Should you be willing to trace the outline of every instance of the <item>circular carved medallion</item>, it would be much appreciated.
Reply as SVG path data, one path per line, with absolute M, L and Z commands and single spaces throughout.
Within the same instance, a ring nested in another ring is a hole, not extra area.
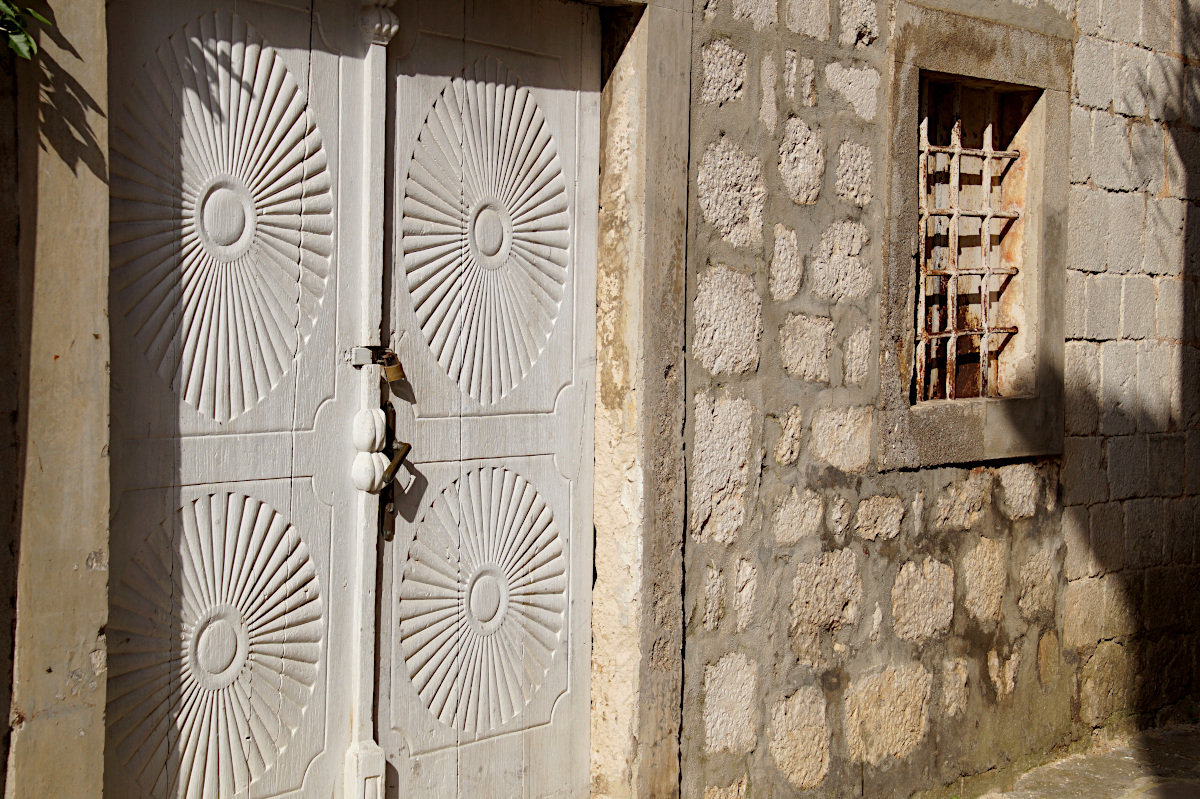
M 421 330 L 438 363 L 466 394 L 483 404 L 493 404 L 509 393 L 530 371 L 547 342 L 558 315 L 567 278 L 570 219 L 567 190 L 556 145 L 544 115 L 533 96 L 501 62 L 489 57 L 476 63 L 463 78 L 452 79 L 433 104 L 419 137 L 409 170 L 403 201 L 403 250 L 408 289 Z
M 114 588 L 108 629 L 109 663 L 107 722 L 109 739 L 122 763 L 150 795 L 176 797 L 239 795 L 274 765 L 299 725 L 316 681 L 323 644 L 323 604 L 315 567 L 300 534 L 267 504 L 241 494 L 221 492 L 188 503 L 180 510 L 173 533 L 164 526 L 153 529 Z
M 321 138 L 303 92 L 277 52 L 238 14 L 220 10 L 193 21 L 160 46 L 115 114 L 112 138 L 111 242 L 113 311 L 124 316 L 146 356 L 186 403 L 219 422 L 227 422 L 257 405 L 290 369 L 299 346 L 312 330 L 331 268 L 333 217 L 331 180 Z
M 425 706 L 441 723 L 472 734 L 486 733 L 512 720 L 525 708 L 543 682 L 561 641 L 566 605 L 566 558 L 559 530 L 548 505 L 526 479 L 505 468 L 485 467 L 469 471 L 436 498 L 418 526 L 401 579 L 399 607 L 401 646 L 408 674 Z

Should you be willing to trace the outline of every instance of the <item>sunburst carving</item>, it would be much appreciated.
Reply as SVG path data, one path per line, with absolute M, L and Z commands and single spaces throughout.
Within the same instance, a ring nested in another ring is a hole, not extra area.
M 403 251 L 407 283 L 421 330 L 439 364 L 464 392 L 482 404 L 493 404 L 507 394 L 528 374 L 546 344 L 557 317 L 567 277 L 569 234 L 568 196 L 557 147 L 543 113 L 531 94 L 501 62 L 489 57 L 476 63 L 463 78 L 452 79 L 435 101 L 419 136 L 411 164 L 403 204 Z
M 218 493 L 187 503 L 178 514 L 174 533 L 161 526 L 151 531 L 114 590 L 108 627 L 109 661 L 107 724 L 110 744 L 136 781 L 154 797 L 221 797 L 238 795 L 273 766 L 299 725 L 317 678 L 323 641 L 323 606 L 316 571 L 305 542 L 280 514 L 263 502 L 235 493 Z
M 473 735 L 488 732 L 512 720 L 525 708 L 543 682 L 560 643 L 566 605 L 566 561 L 560 532 L 548 505 L 526 479 L 505 468 L 488 467 L 471 470 L 446 488 L 428 510 L 411 545 L 400 589 L 399 616 L 404 661 L 413 684 L 429 711 L 442 723 Z
M 119 112 L 112 139 L 111 244 L 115 309 L 125 316 L 147 357 L 183 400 L 207 416 L 224 423 L 258 404 L 290 368 L 301 341 L 308 337 L 324 296 L 332 252 L 333 208 L 327 159 L 305 95 L 278 53 L 237 14 L 219 11 L 200 17 L 169 38 L 146 65 Z

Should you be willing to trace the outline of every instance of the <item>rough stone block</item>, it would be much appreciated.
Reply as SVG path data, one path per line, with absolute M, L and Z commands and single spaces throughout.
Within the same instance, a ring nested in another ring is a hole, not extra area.
M 704 586 L 702 624 L 705 631 L 711 632 L 717 629 L 724 613 L 724 600 L 726 581 L 723 572 L 712 565 L 707 564 Z
M 1085 273 L 1070 269 L 1066 272 L 1066 285 L 1065 308 L 1066 318 L 1064 323 L 1066 339 L 1081 339 L 1086 337 L 1085 316 L 1086 294 L 1086 286 Z
M 1157 53 L 1151 52 L 1149 56 L 1146 82 L 1145 99 L 1148 113 L 1152 119 L 1167 122 L 1177 122 L 1183 115 L 1184 98 L 1187 93 L 1180 90 L 1183 85 L 1184 73 L 1184 65 L 1180 59 L 1161 52 Z M 1148 7 L 1156 4 L 1159 0 L 1145 0 Z
M 1014 652 L 1006 659 L 1002 659 L 998 651 L 992 649 L 988 654 L 987 664 L 988 668 L 988 675 L 994 687 L 998 700 L 1014 692 L 1020 661 L 1020 652 Z
M 836 191 L 840 197 L 860 207 L 864 207 L 873 199 L 873 161 L 870 149 L 866 146 L 845 140 L 838 148 L 838 164 L 836 172 Z
M 809 205 L 816 202 L 823 180 L 825 165 L 824 146 L 820 130 L 809 127 L 807 123 L 794 116 L 786 121 L 784 136 L 779 148 L 778 170 L 793 200 L 798 204 Z
M 1184 92 L 1184 116 L 1189 125 L 1200 127 L 1200 92 Z M 1200 85 L 1200 66 L 1185 66 L 1184 71 L 1184 86 L 1195 86 Z
M 798 238 L 795 231 L 781 224 L 775 224 L 774 229 L 774 255 L 770 269 L 769 289 L 775 301 L 785 301 L 792 298 L 799 290 L 803 277 L 803 258 L 800 252 Z
M 1123 273 L 1140 270 L 1143 260 L 1143 241 L 1145 229 L 1145 195 L 1140 193 L 1110 193 L 1108 197 L 1110 208 L 1108 216 L 1109 226 L 1107 242 L 1107 268 L 1109 273 Z
M 1186 204 L 1178 198 L 1149 198 L 1147 205 L 1144 265 L 1142 271 L 1149 275 L 1179 275 L 1183 273 L 1185 264 L 1184 235 Z
M 1173 127 L 1165 138 L 1165 179 L 1171 196 L 1183 199 L 1200 200 L 1200 180 L 1196 176 L 1197 165 L 1200 164 L 1200 134 L 1177 127 Z
M 1065 575 L 1068 580 L 1076 580 L 1096 574 L 1094 566 L 1088 528 L 1089 520 L 1088 509 L 1084 506 L 1072 506 L 1064 509 L 1062 516 L 1062 525 L 1065 550 L 1065 561 L 1064 565 Z
M 1169 343 L 1157 341 L 1142 341 L 1138 347 L 1138 367 L 1137 428 L 1139 432 L 1162 432 L 1168 429 L 1171 419 L 1171 403 L 1173 359 L 1176 349 Z
M 746 777 L 742 778 L 727 786 L 710 786 L 705 788 L 704 799 L 745 799 L 747 784 Z
M 760 88 L 761 98 L 759 116 L 765 130 L 773 134 L 778 121 L 777 85 L 778 75 L 778 67 L 773 54 L 767 53 L 762 58 L 760 65 Z
M 1099 419 L 1100 357 L 1100 346 L 1091 342 L 1067 342 L 1065 346 L 1064 388 L 1065 392 L 1065 424 L 1068 435 L 1088 435 L 1097 431 Z
M 870 365 L 871 345 L 871 330 L 865 326 L 853 332 L 846 340 L 842 348 L 844 385 L 862 385 L 868 377 Z
M 1166 522 L 1166 529 L 1164 545 L 1164 561 L 1171 566 L 1187 565 L 1193 562 L 1196 535 L 1195 518 L 1195 504 L 1193 498 L 1185 497 L 1174 497 L 1165 502 Z
M 1141 568 L 1162 565 L 1164 561 L 1165 528 L 1166 522 L 1165 503 L 1161 498 L 1131 499 L 1126 505 L 1126 567 Z
M 1148 444 L 1146 435 L 1128 435 L 1109 438 L 1105 443 L 1109 490 L 1110 497 L 1115 500 L 1145 496 L 1148 486 Z
M 1092 111 L 1084 106 L 1073 105 L 1070 114 L 1070 149 L 1069 153 L 1070 169 L 1070 179 L 1072 183 L 1085 183 L 1091 176 L 1092 139 Z
M 891 496 L 875 496 L 865 499 L 860 503 L 855 516 L 855 526 L 857 535 L 868 540 L 886 540 L 894 538 L 899 534 L 906 507 L 901 497 Z
M 832 320 L 822 317 L 795 314 L 789 316 L 780 329 L 780 352 L 783 365 L 788 374 L 812 382 L 829 383 L 829 358 L 834 329 Z
M 1128 116 L 1141 117 L 1146 114 L 1146 104 L 1145 95 L 1147 90 L 1149 58 L 1148 52 L 1138 47 L 1117 45 L 1113 47 L 1114 61 L 1114 112 Z
M 875 0 L 840 0 L 839 22 L 841 30 L 838 42 L 841 47 L 847 47 L 866 48 L 878 38 L 879 32 Z
M 993 624 L 999 621 L 1004 594 L 1007 583 L 1007 552 L 1003 543 L 995 539 L 983 537 L 975 547 L 964 556 L 960 572 L 964 586 L 963 603 L 972 616 L 986 624 Z
M 733 19 L 750 19 L 755 31 L 764 31 L 778 20 L 778 0 L 733 0 Z
M 792 546 L 807 538 L 819 535 L 823 513 L 823 501 L 821 495 L 806 487 L 802 492 L 793 486 L 788 497 L 781 502 L 774 515 L 773 522 L 774 537 L 778 545 Z
M 1132 275 L 1124 278 L 1122 295 L 1120 335 L 1122 339 L 1141 339 L 1153 337 L 1156 303 L 1156 288 L 1153 279 L 1144 275 Z
M 1114 41 L 1127 44 L 1135 44 L 1139 42 L 1141 30 L 1141 8 L 1142 0 L 1104 0 L 1101 24 L 1101 36 Z
M 1172 10 L 1173 0 L 1141 0 L 1141 30 L 1137 41 L 1151 50 L 1165 52 L 1172 49 Z M 1151 79 L 1148 89 L 1148 97 L 1154 95 L 1166 87 Z M 1179 83 L 1168 83 L 1169 87 L 1178 87 Z
M 1101 11 L 1101 0 L 1078 0 L 1076 8 L 1076 24 L 1086 36 L 1096 36 L 1100 33 Z
M 1018 604 L 1022 616 L 1029 620 L 1053 617 L 1059 570 L 1053 549 L 1044 547 L 1033 554 L 1022 567 L 1020 574 L 1022 591 Z
M 1106 267 L 1107 246 L 1098 246 L 1098 242 L 1107 245 L 1109 204 L 1105 193 L 1085 186 L 1071 186 L 1069 196 L 1068 245 L 1068 264 L 1071 269 L 1086 272 L 1102 272 Z
M 762 242 L 763 209 L 766 197 L 766 189 L 761 162 L 723 136 L 706 149 L 698 171 L 697 182 L 699 204 L 705 220 L 717 230 L 724 239 L 739 247 L 759 247 Z
M 748 492 L 752 475 L 757 474 L 758 464 L 751 447 L 753 409 L 747 401 L 739 398 L 722 397 L 715 400 L 709 393 L 703 392 L 695 396 L 695 438 L 690 478 L 691 500 L 690 530 L 700 541 L 711 540 L 721 543 L 731 543 L 744 520 Z
M 1086 280 L 1085 305 L 1085 325 L 1087 338 L 1094 340 L 1107 340 L 1116 338 L 1119 333 L 1120 309 L 1122 284 L 1120 276 L 1114 275 L 1102 274 L 1089 276 Z
M 740 98 L 743 94 L 747 76 L 746 54 L 730 45 L 726 39 L 716 39 L 704 45 L 701 50 L 701 58 L 703 69 L 703 79 L 701 93 L 701 99 L 703 103 L 720 105 Z
M 868 231 L 862 223 L 848 220 L 834 223 L 823 233 L 821 242 L 814 248 L 810 257 L 811 291 L 818 298 L 830 300 L 861 299 L 867 296 L 874 284 L 870 267 L 860 256 L 868 240 Z
M 827 41 L 830 36 L 830 0 L 787 0 L 786 22 L 787 26 L 792 32 L 812 37 L 821 41 Z
M 888 757 L 905 759 L 925 737 L 933 676 L 918 663 L 898 668 L 890 667 L 879 673 L 852 681 L 846 694 L 843 723 L 849 754 L 852 759 L 879 765 Z
M 1065 505 L 1086 504 L 1105 501 L 1108 496 L 1107 478 L 1103 464 L 1103 453 L 1102 438 L 1095 436 L 1086 437 L 1068 436 L 1064 440 L 1062 463 L 1061 483 L 1063 488 L 1063 500 Z
M 809 686 L 798 690 L 790 697 L 775 706 L 768 730 L 770 753 L 776 765 L 792 785 L 801 789 L 811 789 L 821 784 L 828 772 L 830 755 L 829 739 L 830 733 L 826 718 L 826 700 L 820 686 Z
M 875 117 L 877 106 L 877 96 L 880 79 L 879 72 L 871 67 L 855 68 L 846 66 L 838 62 L 827 64 L 825 71 L 826 85 L 843 96 L 858 116 L 867 121 L 872 121 Z
M 1114 61 L 1111 43 L 1087 36 L 1079 38 L 1076 44 L 1073 68 L 1074 97 L 1080 104 L 1100 109 L 1108 109 L 1112 102 L 1114 91 Z
M 833 631 L 857 624 L 863 596 L 863 587 L 854 551 L 848 547 L 839 551 L 824 553 L 818 562 L 798 563 L 794 586 L 794 599 L 791 607 L 793 627 L 811 626 Z
M 739 559 L 735 573 L 734 586 L 734 610 L 736 618 L 736 628 L 738 632 L 743 632 L 748 628 L 753 618 L 754 602 L 757 584 L 757 569 L 749 560 Z
M 1191 430 L 1186 433 L 1185 450 L 1185 491 L 1189 494 L 1200 494 L 1200 431 Z
M 1002 467 L 995 471 L 1004 493 L 1004 509 L 1009 518 L 1016 519 L 1032 517 L 1037 512 L 1037 503 L 1041 488 L 1041 474 L 1033 463 L 1021 463 Z
M 949 485 L 939 494 L 936 505 L 935 526 L 940 530 L 951 530 L 968 529 L 981 519 L 986 508 L 990 506 L 993 473 L 985 469 L 975 469 L 964 478 Z
M 1093 574 L 1099 575 L 1121 571 L 1126 566 L 1125 543 L 1125 504 L 1120 502 L 1109 502 L 1090 507 L 1089 515 L 1089 535 L 1095 567 Z
M 1176 278 L 1165 277 L 1157 279 L 1156 336 L 1161 339 L 1182 340 L 1184 332 L 1185 296 L 1183 282 Z
M 783 466 L 793 465 L 799 457 L 803 432 L 803 414 L 800 405 L 791 407 L 785 416 L 780 419 L 782 429 L 780 438 L 777 442 L 774 451 L 776 462 Z
M 1121 638 L 1136 634 L 1142 625 L 1141 620 L 1144 616 L 1141 612 L 1144 595 L 1144 586 L 1143 577 L 1147 572 L 1143 570 L 1132 570 L 1119 574 L 1109 574 L 1101 578 L 1104 597 L 1104 610 L 1101 631 L 1101 639 Z
M 1103 619 L 1104 603 L 1103 585 L 1099 578 L 1087 578 L 1068 582 L 1063 601 L 1064 608 L 1063 615 L 1064 622 L 1063 637 L 1064 645 L 1072 648 L 1081 649 L 1095 645 L 1100 639 Z
M 1164 175 L 1165 144 L 1166 134 L 1163 128 L 1155 124 L 1146 124 L 1139 122 L 1132 122 L 1129 126 L 1130 147 L 1132 166 L 1132 181 L 1135 188 L 1146 192 L 1151 195 L 1157 195 L 1162 191 Z
M 704 685 L 704 708 L 705 750 L 710 753 L 726 752 L 743 753 L 753 751 L 757 743 L 758 678 L 756 665 L 740 652 L 732 652 L 725 655 L 716 663 L 705 666 Z
M 702 274 L 694 304 L 695 329 L 693 343 L 693 355 L 712 374 L 740 374 L 757 369 L 759 358 L 759 343 L 762 332 L 762 301 L 755 289 L 753 279 L 722 265 L 718 265 Z
M 1121 435 L 1131 433 L 1137 429 L 1138 413 L 1137 371 L 1138 365 L 1138 343 L 1130 341 L 1112 341 L 1101 344 L 1101 399 L 1102 405 L 1101 432 L 1107 435 Z
M 942 671 L 942 683 L 943 705 L 946 715 L 953 717 L 961 716 L 965 711 L 968 698 L 967 689 L 969 662 L 964 658 L 957 658 L 944 661 Z
M 1093 180 L 1100 187 L 1114 191 L 1129 191 L 1135 188 L 1131 143 L 1128 127 L 1129 124 L 1125 117 L 1108 113 L 1096 113 L 1094 117 L 1093 140 Z
M 1200 399 L 1194 387 L 1200 385 L 1200 349 L 1189 344 L 1176 348 L 1177 354 L 1175 358 L 1178 364 L 1178 371 L 1173 382 L 1175 390 L 1172 400 L 1172 420 L 1174 428 L 1178 430 L 1194 430 L 1200 427 Z
M 923 641 L 944 633 L 949 629 L 953 617 L 954 603 L 954 573 L 952 567 L 927 557 L 919 564 L 914 561 L 907 562 L 899 571 L 891 591 L 894 632 L 902 640 Z
M 1080 714 L 1085 723 L 1098 727 L 1114 713 L 1132 712 L 1135 692 L 1136 662 L 1125 646 L 1112 642 L 1103 642 L 1084 667 L 1081 677 L 1080 696 Z

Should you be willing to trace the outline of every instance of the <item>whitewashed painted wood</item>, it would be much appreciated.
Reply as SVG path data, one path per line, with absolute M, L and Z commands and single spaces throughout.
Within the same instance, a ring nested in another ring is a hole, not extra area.
M 363 108 L 368 52 L 356 14 L 342 2 L 237 2 L 236 13 L 215 3 L 115 0 L 109 5 L 113 374 L 113 498 L 106 794 L 115 797 L 349 796 L 344 769 L 349 760 L 369 765 L 373 653 L 360 646 L 374 636 L 375 523 L 363 531 L 379 500 L 353 487 L 354 418 L 370 398 L 379 407 L 379 381 L 350 367 L 343 353 L 362 343 L 369 191 L 362 183 L 370 122 L 345 108 Z M 378 308 L 380 254 L 371 292 Z
M 412 467 L 397 498 L 396 538 L 384 551 L 380 665 L 380 742 L 394 768 L 398 796 L 479 797 L 587 796 L 588 786 L 588 696 L 595 264 L 599 120 L 599 27 L 595 8 L 552 0 L 503 0 L 447 5 L 430 0 L 396 7 L 402 24 L 391 46 L 395 102 L 390 331 L 409 376 L 408 394 L 392 400 L 399 435 L 413 444 Z

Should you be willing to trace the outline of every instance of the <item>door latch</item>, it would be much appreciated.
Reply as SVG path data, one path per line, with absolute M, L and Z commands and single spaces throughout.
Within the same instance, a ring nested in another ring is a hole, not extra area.
M 405 379 L 405 373 L 401 361 L 395 352 L 388 348 L 382 347 L 354 347 L 351 353 L 351 365 L 357 368 L 369 364 L 381 365 L 384 379 L 389 383 Z
M 393 457 L 382 475 L 382 484 L 385 486 L 391 483 L 394 479 L 397 472 L 407 458 L 411 450 L 411 444 L 406 442 L 396 441 L 394 444 Z

